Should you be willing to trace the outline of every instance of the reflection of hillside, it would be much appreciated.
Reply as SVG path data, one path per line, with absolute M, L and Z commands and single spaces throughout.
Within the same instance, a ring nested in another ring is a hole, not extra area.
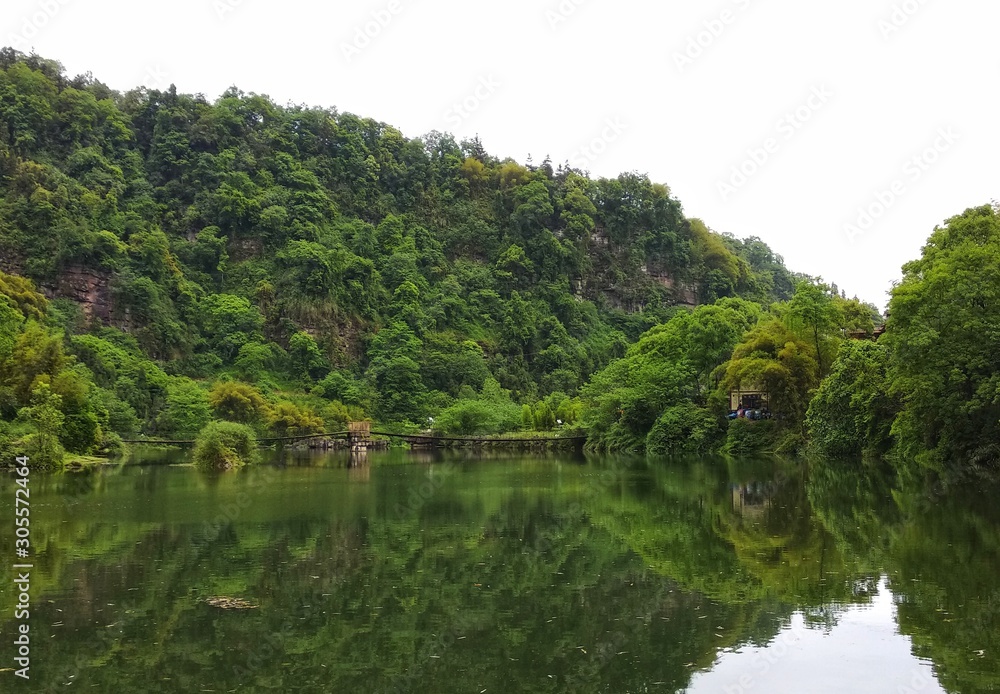
M 721 532 L 732 544 L 741 561 L 766 587 L 769 593 L 787 601 L 803 605 L 807 613 L 816 613 L 816 620 L 827 623 L 834 619 L 838 608 L 832 606 L 868 601 L 867 591 L 857 592 L 856 585 L 870 583 L 872 578 L 847 555 L 840 551 L 821 525 L 814 518 L 806 496 L 805 481 L 800 469 L 796 466 L 779 468 L 774 479 L 741 483 L 740 487 L 751 489 L 750 499 L 753 503 L 748 512 L 746 505 L 723 518 Z
M 204 479 L 191 470 L 129 470 L 76 505 L 79 531 L 69 531 L 69 511 L 58 511 L 57 496 L 41 494 L 40 537 L 46 540 L 48 556 L 64 562 L 50 584 L 39 589 L 35 619 L 38 661 L 60 665 L 38 672 L 37 686 L 46 692 L 72 684 L 97 691 L 149 691 L 148 682 L 157 682 L 159 691 L 227 691 L 246 687 L 304 692 L 349 691 L 391 691 L 396 684 L 418 691 L 636 691 L 661 681 L 666 691 L 684 688 L 694 667 L 709 667 L 721 646 L 773 635 L 780 625 L 762 609 L 715 603 L 652 571 L 618 539 L 588 520 L 602 489 L 627 489 L 626 476 L 597 484 L 576 465 L 529 462 L 517 467 L 518 488 L 512 489 L 509 468 L 477 469 L 476 486 L 464 482 L 462 468 L 412 466 L 372 473 L 369 484 L 347 484 L 353 471 L 290 467 L 277 476 L 262 469 Z M 219 611 L 202 602 L 209 595 L 241 596 L 261 604 L 259 609 L 242 613 Z M 432 479 L 435 491 L 428 499 L 409 496 L 411 488 Z M 512 684 L 536 682 L 539 672 L 552 673 L 540 689 Z M 253 503 L 239 502 L 249 492 Z
M 604 513 L 592 512 L 592 520 L 624 540 L 653 569 L 676 580 L 687 587 L 726 603 L 772 600 L 819 608 L 832 603 L 848 603 L 867 600 L 867 595 L 854 589 L 869 580 L 839 552 L 821 527 L 813 521 L 805 495 L 804 480 L 796 468 L 775 469 L 774 462 L 731 467 L 720 461 L 658 463 L 653 469 L 656 485 L 655 494 L 647 490 L 632 497 L 611 499 Z
M 33 592 L 38 661 L 61 665 L 38 673 L 40 690 L 62 689 L 68 680 L 87 689 L 145 691 L 147 681 L 164 682 L 161 691 L 268 689 L 303 691 L 387 691 L 401 683 L 414 691 L 641 691 L 660 681 L 664 691 L 683 689 L 694 670 L 710 670 L 721 650 L 770 643 L 796 612 L 814 627 L 839 625 L 846 604 L 867 603 L 884 568 L 897 598 L 900 629 L 912 637 L 916 654 L 933 658 L 950 692 L 997 691 L 1000 671 L 990 645 L 1000 641 L 1000 596 L 994 575 L 1000 560 L 1000 527 L 987 495 L 936 504 L 892 504 L 885 484 L 845 472 L 808 478 L 797 468 L 706 461 L 654 464 L 612 461 L 496 460 L 488 466 L 464 457 L 382 466 L 380 457 L 364 470 L 336 464 L 214 475 L 164 468 L 110 470 L 92 478 L 37 477 L 33 498 L 33 533 L 39 552 Z M 210 595 L 236 595 L 258 602 L 260 609 L 240 614 L 221 612 L 201 602 Z M 532 690 L 539 671 L 553 677 Z M 0 479 L 0 494 L 9 494 L 9 481 Z
M 900 631 L 912 638 L 914 654 L 932 660 L 941 683 L 948 691 L 966 694 L 1000 691 L 1000 657 L 994 645 L 1000 642 L 1000 590 L 996 581 L 1000 562 L 1000 515 L 995 505 L 995 490 L 952 489 L 949 497 L 931 502 L 920 494 L 892 491 L 893 480 L 881 469 L 839 461 L 835 464 L 817 465 L 810 480 L 809 495 L 820 517 L 841 546 L 871 567 L 885 569 L 895 594 Z
M 906 509 L 906 522 L 893 533 L 890 577 L 901 598 L 898 607 L 900 629 L 913 638 L 915 654 L 934 660 L 942 683 L 951 691 L 973 694 L 1000 691 L 1000 591 L 997 574 L 1000 563 L 1000 517 L 991 494 L 978 490 L 932 504 L 923 502 Z

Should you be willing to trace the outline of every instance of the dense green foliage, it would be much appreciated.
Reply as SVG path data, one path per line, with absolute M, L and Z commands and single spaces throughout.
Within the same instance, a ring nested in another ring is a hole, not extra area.
M 820 282 L 802 280 L 788 302 L 777 302 L 766 308 L 742 299 L 724 299 L 679 315 L 645 333 L 624 357 L 597 374 L 583 390 L 588 406 L 585 416 L 595 448 L 611 450 L 645 450 L 650 453 L 669 454 L 724 450 L 741 454 L 764 450 L 796 451 L 803 443 L 806 409 L 817 387 L 847 335 L 873 332 L 873 308 L 837 295 L 835 289 Z M 769 413 L 776 419 L 767 421 L 740 420 L 727 427 L 731 391 L 760 390 L 769 394 Z
M 257 455 L 257 440 L 253 429 L 245 425 L 223 421 L 212 421 L 197 436 L 193 455 L 195 463 L 200 466 L 212 469 L 228 469 L 237 468 L 254 461 Z
M 812 403 L 809 416 L 814 442 L 825 452 L 836 455 L 891 452 L 898 467 L 918 477 L 926 473 L 946 483 L 970 473 L 994 476 L 1000 469 L 1000 280 L 1000 210 L 986 206 L 965 211 L 935 230 L 925 246 L 921 258 L 904 266 L 904 279 L 893 289 L 885 335 L 876 345 L 855 345 L 843 352 Z
M 10 349 L 21 330 L 67 357 L 67 364 L 39 366 L 52 377 L 67 374 L 52 390 L 63 399 L 62 443 L 72 450 L 93 450 L 104 434 L 192 437 L 213 416 L 249 423 L 259 431 L 309 430 L 318 416 L 327 424 L 350 416 L 420 428 L 442 415 L 448 431 L 559 427 L 555 410 L 645 331 L 669 318 L 683 305 L 737 296 L 764 303 L 790 299 L 794 278 L 764 242 L 714 234 L 699 220 L 688 220 L 668 188 L 634 172 L 599 181 L 551 162 L 527 166 L 489 156 L 478 140 L 459 142 L 438 131 L 412 140 L 386 124 L 330 109 L 278 106 L 266 97 L 231 89 L 213 103 L 169 89 L 114 92 L 88 75 L 69 79 L 56 62 L 6 49 L 0 51 L 0 263 L 14 304 L 1 306 L 0 350 Z M 206 406 L 206 395 L 227 380 L 256 386 L 261 399 L 249 414 L 233 399 Z M 34 373 L 22 371 L 3 419 L 10 421 L 29 401 Z M 482 389 L 491 378 L 510 399 L 485 422 Z M 34 291 L 22 276 L 52 295 L 87 301 L 48 309 L 43 299 L 15 300 Z M 278 418 L 268 413 L 282 402 L 297 406 L 302 418 L 284 406 Z M 531 408 L 531 419 L 511 416 L 512 406 Z
M 634 172 L 599 181 L 549 161 L 527 166 L 489 156 L 478 140 L 458 142 L 442 132 L 411 139 L 386 124 L 329 109 L 276 105 L 266 97 L 231 89 L 213 103 L 169 89 L 115 92 L 88 76 L 68 78 L 55 61 L 0 50 L 0 260 L 0 444 L 29 446 L 43 459 L 116 448 L 117 436 L 191 437 L 214 418 L 247 424 L 260 435 L 311 433 L 356 419 L 454 434 L 558 429 L 581 419 L 595 448 L 670 453 L 759 446 L 795 451 L 811 429 L 813 442 L 829 455 L 892 452 L 936 474 L 997 468 L 1000 421 L 996 358 L 1000 273 L 1000 223 L 993 207 L 970 210 L 938 229 L 893 292 L 890 322 L 879 346 L 842 349 L 846 338 L 872 337 L 878 312 L 821 281 L 791 274 L 764 242 L 713 233 L 701 220 L 688 219 L 668 188 Z M 774 423 L 757 432 L 727 430 L 728 392 L 738 389 L 767 391 Z
M 831 456 L 851 456 L 860 453 L 879 455 L 888 452 L 890 445 L 889 427 L 898 405 L 890 393 L 890 384 L 887 373 L 889 352 L 886 342 L 848 342 L 843 346 L 828 378 L 824 380 L 810 404 L 807 418 L 811 437 L 820 451 Z
M 593 440 L 598 447 L 611 450 L 642 450 L 651 431 L 665 412 L 686 402 L 704 408 L 717 382 L 714 370 L 731 356 L 733 347 L 760 315 L 760 307 L 744 300 L 723 299 L 713 305 L 700 307 L 693 312 L 679 314 L 666 323 L 649 331 L 630 349 L 627 355 L 596 375 L 583 391 L 590 405 L 585 415 Z M 655 448 L 666 453 L 667 440 L 677 440 L 680 432 L 668 432 L 672 421 L 679 426 L 686 426 L 672 417 L 659 422 Z
M 903 459 L 916 459 L 922 466 L 945 473 L 963 469 L 1000 470 L 1000 210 L 989 207 L 968 210 L 934 231 L 924 248 L 921 259 L 905 264 L 903 281 L 893 290 L 886 343 L 891 351 L 889 377 L 894 392 L 902 399 L 902 409 L 892 426 Z
M 66 452 L 74 454 L 121 448 L 115 431 L 127 429 L 134 417 L 133 409 L 115 394 L 100 387 L 91 371 L 67 342 L 62 331 L 55 324 L 59 314 L 26 280 L 0 272 L 0 448 L 10 461 L 10 453 L 28 455 L 36 466 L 61 466 Z

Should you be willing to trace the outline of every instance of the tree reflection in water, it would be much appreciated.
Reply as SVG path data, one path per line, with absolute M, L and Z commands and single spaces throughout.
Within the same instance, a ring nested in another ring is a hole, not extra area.
M 251 468 L 235 474 L 208 475 L 189 468 L 136 466 L 33 479 L 33 541 L 38 550 L 32 623 L 39 688 L 76 686 L 154 691 L 234 690 L 241 687 L 293 691 L 508 691 L 542 692 L 702 691 L 710 683 L 737 687 L 743 674 L 768 692 L 760 664 L 779 647 L 802 656 L 782 662 L 804 692 L 821 657 L 840 658 L 848 692 L 864 680 L 902 682 L 929 662 L 948 692 L 996 691 L 1000 686 L 994 643 L 1000 643 L 996 581 L 1000 564 L 997 518 L 988 492 L 972 489 L 935 502 L 899 492 L 883 471 L 859 465 L 704 459 L 685 461 L 494 457 L 488 460 L 435 454 L 372 453 L 363 462 L 337 453 L 305 458 L 285 451 L 279 467 Z M 260 609 L 226 614 L 203 603 L 210 595 L 250 599 Z M 874 680 L 862 650 L 840 647 L 843 637 L 868 644 L 881 664 Z M 2 592 L 0 609 L 11 616 L 12 595 Z M 2 480 L 0 494 L 10 499 L 10 479 Z

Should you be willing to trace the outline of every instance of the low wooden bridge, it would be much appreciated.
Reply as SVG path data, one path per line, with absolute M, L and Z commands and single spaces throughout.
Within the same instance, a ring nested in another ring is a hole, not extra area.
M 405 434 L 371 430 L 371 422 L 348 422 L 348 430 L 281 437 L 258 438 L 258 444 L 265 445 L 314 440 L 345 440 L 352 451 L 363 450 L 375 447 L 379 444 L 374 437 L 402 440 L 414 448 L 501 448 L 505 447 L 528 448 L 543 448 L 550 445 L 566 445 L 581 449 L 586 441 L 586 436 L 540 437 L 450 437 L 425 434 Z M 193 445 L 195 440 L 175 440 L 136 439 L 122 441 L 127 444 L 170 445 Z

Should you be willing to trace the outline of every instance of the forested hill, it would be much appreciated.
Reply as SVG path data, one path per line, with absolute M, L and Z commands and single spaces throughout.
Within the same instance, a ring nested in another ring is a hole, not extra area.
M 119 94 L 90 76 L 69 78 L 57 62 L 4 49 L 0 54 L 0 270 L 31 279 L 53 302 L 46 315 L 50 330 L 62 330 L 71 356 L 89 368 L 100 387 L 132 406 L 146 432 L 169 430 L 158 411 L 180 379 L 233 378 L 264 384 L 262 390 L 298 390 L 349 405 L 387 422 L 421 422 L 466 394 L 508 390 L 516 403 L 535 402 L 553 394 L 574 395 L 593 373 L 624 354 L 628 344 L 684 306 L 737 296 L 765 304 L 791 298 L 795 278 L 764 242 L 713 233 L 700 220 L 688 219 L 669 188 L 635 172 L 598 180 L 547 160 L 527 165 L 489 155 L 478 140 L 458 142 L 443 132 L 410 139 L 389 125 L 336 110 L 276 105 L 267 97 L 231 89 L 215 101 L 176 92 L 139 89 Z M 123 357 L 154 360 L 163 393 L 129 394 L 129 387 L 146 388 L 149 373 L 128 387 L 102 368 Z

